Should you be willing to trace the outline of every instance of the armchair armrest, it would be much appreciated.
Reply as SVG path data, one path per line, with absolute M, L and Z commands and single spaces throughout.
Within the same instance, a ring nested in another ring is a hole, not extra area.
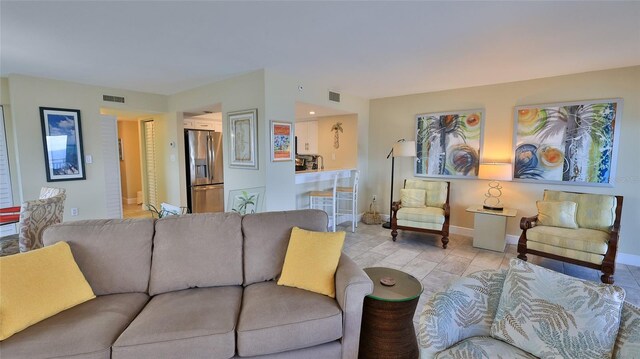
M 529 229 L 535 227 L 538 219 L 537 215 L 530 217 L 522 217 L 520 223 L 520 228 L 523 230 Z
M 359 339 L 363 306 L 365 296 L 373 292 L 373 283 L 366 273 L 352 260 L 348 256 L 343 253 L 340 258 L 335 277 L 336 293 L 336 299 L 343 312 L 343 330 L 342 343 L 343 347 L 342 356 L 343 359 L 357 359 L 358 355 Z
M 427 359 L 432 358 L 439 352 L 446 349 L 462 340 L 475 336 L 490 336 L 491 328 L 498 306 L 507 271 L 485 270 L 476 272 L 452 282 L 446 290 L 436 293 L 429 299 L 420 315 L 418 339 L 421 359 Z

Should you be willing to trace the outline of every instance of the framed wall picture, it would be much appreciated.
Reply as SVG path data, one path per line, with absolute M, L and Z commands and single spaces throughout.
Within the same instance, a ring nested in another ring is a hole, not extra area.
M 40 107 L 40 112 L 46 171 L 47 182 L 78 180 L 82 180 L 86 179 L 83 151 L 80 110 L 44 107 Z
M 484 120 L 484 111 L 480 109 L 459 111 L 421 114 L 416 115 L 416 151 L 415 176 L 426 177 L 471 178 L 476 178 L 479 167 L 480 151 L 482 143 Z
M 270 140 L 271 144 L 271 158 L 272 162 L 292 161 L 294 156 L 294 152 L 292 149 L 293 136 L 292 131 L 292 123 L 284 122 L 270 121 L 271 136 Z
M 619 125 L 623 102 L 622 99 L 598 100 L 538 105 L 519 106 L 515 108 L 513 176 L 514 181 L 602 186 L 612 186 L 615 174 L 619 133 Z
M 230 167 L 250 169 L 258 169 L 257 131 L 257 109 L 233 112 L 228 113 L 228 117 L 230 132 Z
M 235 212 L 241 214 L 241 215 L 261 212 L 263 204 L 265 192 L 265 187 L 255 187 L 257 188 L 252 188 L 236 190 L 231 190 L 229 193 L 229 199 L 227 202 L 227 212 Z

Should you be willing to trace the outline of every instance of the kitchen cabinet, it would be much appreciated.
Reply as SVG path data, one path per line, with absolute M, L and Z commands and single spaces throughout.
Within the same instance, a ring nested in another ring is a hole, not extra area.
M 222 132 L 222 125 L 221 121 L 211 121 L 192 119 L 184 119 L 183 126 L 186 130 L 187 129 L 210 130 L 218 132 Z
M 298 154 L 318 154 L 318 121 L 313 121 L 297 122 L 295 126 L 295 134 L 297 138 L 298 144 Z

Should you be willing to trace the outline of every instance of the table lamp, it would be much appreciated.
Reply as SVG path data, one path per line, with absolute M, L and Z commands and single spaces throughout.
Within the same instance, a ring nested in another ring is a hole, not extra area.
M 490 180 L 489 184 L 489 188 L 485 196 L 486 198 L 483 205 L 483 209 L 502 211 L 503 209 L 503 205 L 500 200 L 502 186 L 501 186 L 499 181 L 511 181 L 513 172 L 511 163 L 498 163 L 493 162 L 489 163 L 481 163 L 479 166 L 478 178 Z
M 383 228 L 391 228 L 391 219 L 393 202 L 394 172 L 394 161 L 395 157 L 416 157 L 416 141 L 407 141 L 404 139 L 399 139 L 393 146 L 387 157 L 387 160 L 390 156 L 392 159 L 391 184 L 390 208 L 389 215 L 390 217 L 389 222 L 383 223 Z

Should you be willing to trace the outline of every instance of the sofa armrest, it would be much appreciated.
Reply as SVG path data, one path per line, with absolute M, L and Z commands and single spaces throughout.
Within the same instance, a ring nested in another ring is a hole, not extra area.
M 522 217 L 520 223 L 520 228 L 523 230 L 529 229 L 535 227 L 538 219 L 537 215 L 530 217 Z
M 433 295 L 426 303 L 420 317 L 418 338 L 421 359 L 433 358 L 436 354 L 465 339 L 475 336 L 490 336 L 490 331 L 497 309 L 507 271 L 483 270 L 458 279 L 450 284 L 448 288 Z
M 359 339 L 364 298 L 367 295 L 373 293 L 373 283 L 369 277 L 356 263 L 343 253 L 340 258 L 335 277 L 336 293 L 336 299 L 343 312 L 342 359 L 356 359 L 358 355 Z

